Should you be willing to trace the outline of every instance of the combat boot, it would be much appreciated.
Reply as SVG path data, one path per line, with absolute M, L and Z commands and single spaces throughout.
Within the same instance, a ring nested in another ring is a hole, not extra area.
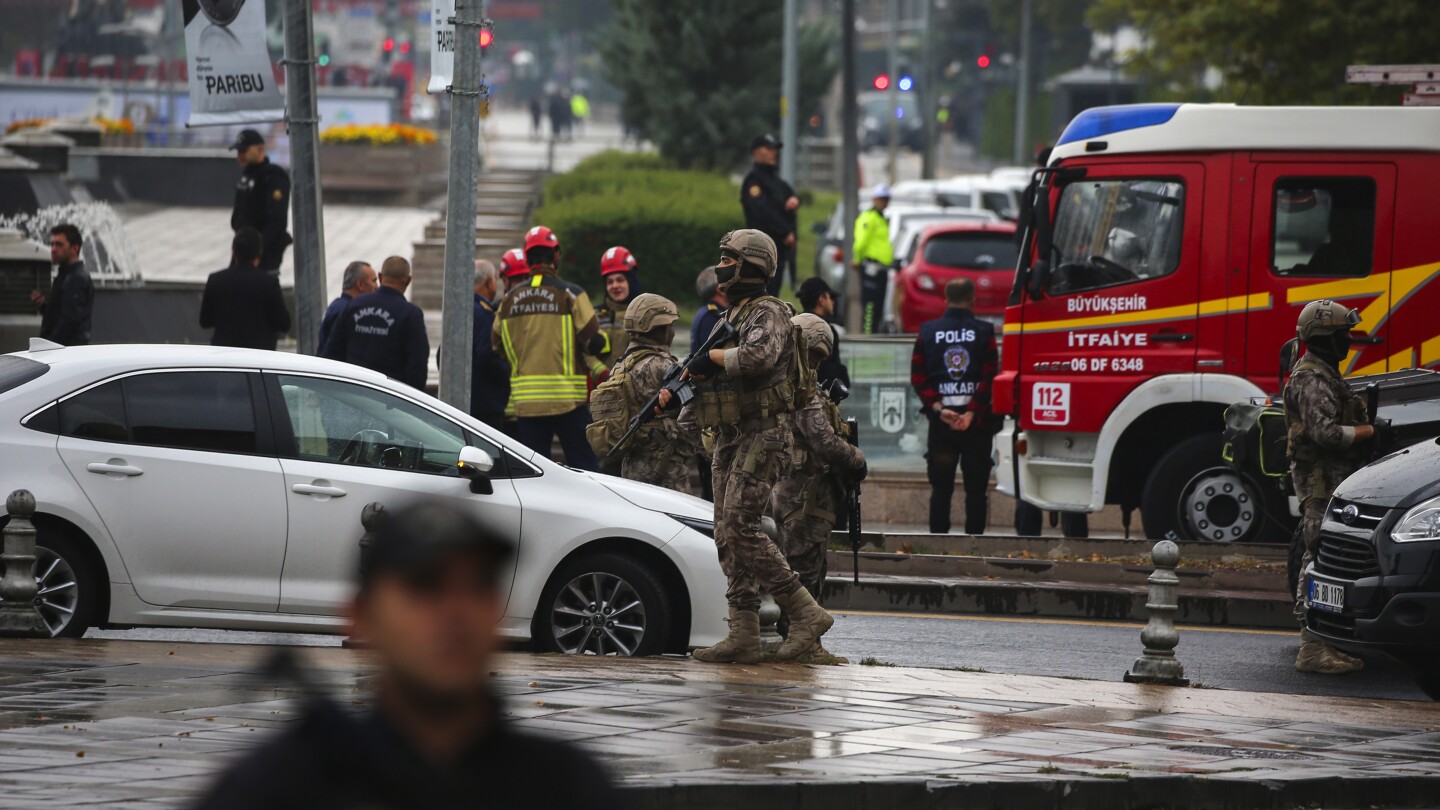
M 835 664 L 849 664 L 849 659 L 838 655 L 826 649 L 820 641 L 817 641 L 806 655 L 805 657 L 821 659 L 832 659 Z
M 752 664 L 761 662 L 760 625 L 758 612 L 741 610 L 731 606 L 729 610 L 729 631 L 727 637 L 713 646 L 696 650 L 691 654 L 695 660 L 707 663 L 733 663 Z
M 1338 650 L 1322 641 L 1306 630 L 1302 630 L 1300 645 L 1295 664 L 1295 669 L 1300 672 L 1324 674 L 1344 674 L 1359 670 L 1364 666 L 1362 660 Z
M 833 625 L 834 620 L 814 599 L 805 587 L 800 587 L 788 595 L 774 597 L 784 612 L 789 622 L 788 638 L 775 655 L 775 659 L 781 661 L 792 660 L 808 652 Z

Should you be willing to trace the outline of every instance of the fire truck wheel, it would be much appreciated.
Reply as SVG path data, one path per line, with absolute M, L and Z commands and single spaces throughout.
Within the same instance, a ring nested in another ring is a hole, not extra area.
M 1015 524 L 1016 534 L 1021 537 L 1037 537 L 1041 535 L 1044 515 L 1041 509 L 1022 500 L 1016 500 Z
M 1060 512 L 1060 525 L 1063 536 L 1067 538 L 1080 539 L 1088 538 L 1088 514 L 1083 512 Z
M 1264 525 L 1265 496 L 1254 483 L 1224 463 L 1221 456 L 1223 438 L 1217 433 L 1191 437 L 1179 443 L 1161 457 L 1153 469 L 1142 498 L 1142 518 L 1147 536 L 1156 539 L 1171 537 L 1186 540 L 1218 542 L 1247 542 L 1256 539 Z

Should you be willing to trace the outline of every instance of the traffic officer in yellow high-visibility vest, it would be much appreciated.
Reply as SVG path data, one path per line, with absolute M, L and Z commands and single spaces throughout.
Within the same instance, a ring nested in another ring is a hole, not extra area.
M 888 220 L 882 215 L 890 200 L 890 188 L 883 183 L 876 186 L 872 193 L 872 207 L 860 213 L 854 224 L 852 253 L 855 270 L 860 274 L 860 297 L 862 312 L 861 327 L 864 334 L 873 334 L 878 331 L 883 321 L 883 310 L 890 269 L 894 259 Z
M 568 466 L 597 472 L 599 462 L 584 433 L 591 420 L 588 404 L 587 367 L 586 355 L 599 353 L 602 343 L 597 316 L 583 289 L 558 277 L 557 265 L 561 246 L 552 230 L 539 225 L 526 233 L 525 254 L 532 276 L 509 291 L 498 308 L 492 335 L 495 348 L 503 350 L 511 368 L 511 391 L 517 419 L 517 438 L 531 449 L 548 456 L 553 439 L 558 437 Z

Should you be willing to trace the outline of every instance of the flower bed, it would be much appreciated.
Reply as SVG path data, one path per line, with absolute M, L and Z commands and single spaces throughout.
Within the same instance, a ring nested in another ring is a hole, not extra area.
M 320 143 L 330 145 L 355 145 L 388 147 L 429 146 L 437 143 L 436 133 L 432 130 L 399 123 L 384 125 L 372 125 L 346 124 L 329 127 L 320 133 Z

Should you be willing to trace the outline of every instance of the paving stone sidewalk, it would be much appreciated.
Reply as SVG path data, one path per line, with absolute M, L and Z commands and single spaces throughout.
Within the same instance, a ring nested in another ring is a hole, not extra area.
M 574 741 L 598 754 L 641 807 L 858 808 L 905 807 L 1429 807 L 1440 794 L 1440 705 L 1152 687 L 1050 678 L 887 667 L 707 666 L 683 659 L 607 660 L 516 653 L 499 658 L 494 678 L 511 717 L 527 729 Z M 0 641 L 0 808 L 59 806 L 183 807 L 227 761 L 300 717 L 296 687 L 250 674 L 271 651 L 261 646 L 92 640 Z M 303 660 L 342 703 L 363 709 L 371 668 L 364 653 L 331 648 L 303 650 Z

